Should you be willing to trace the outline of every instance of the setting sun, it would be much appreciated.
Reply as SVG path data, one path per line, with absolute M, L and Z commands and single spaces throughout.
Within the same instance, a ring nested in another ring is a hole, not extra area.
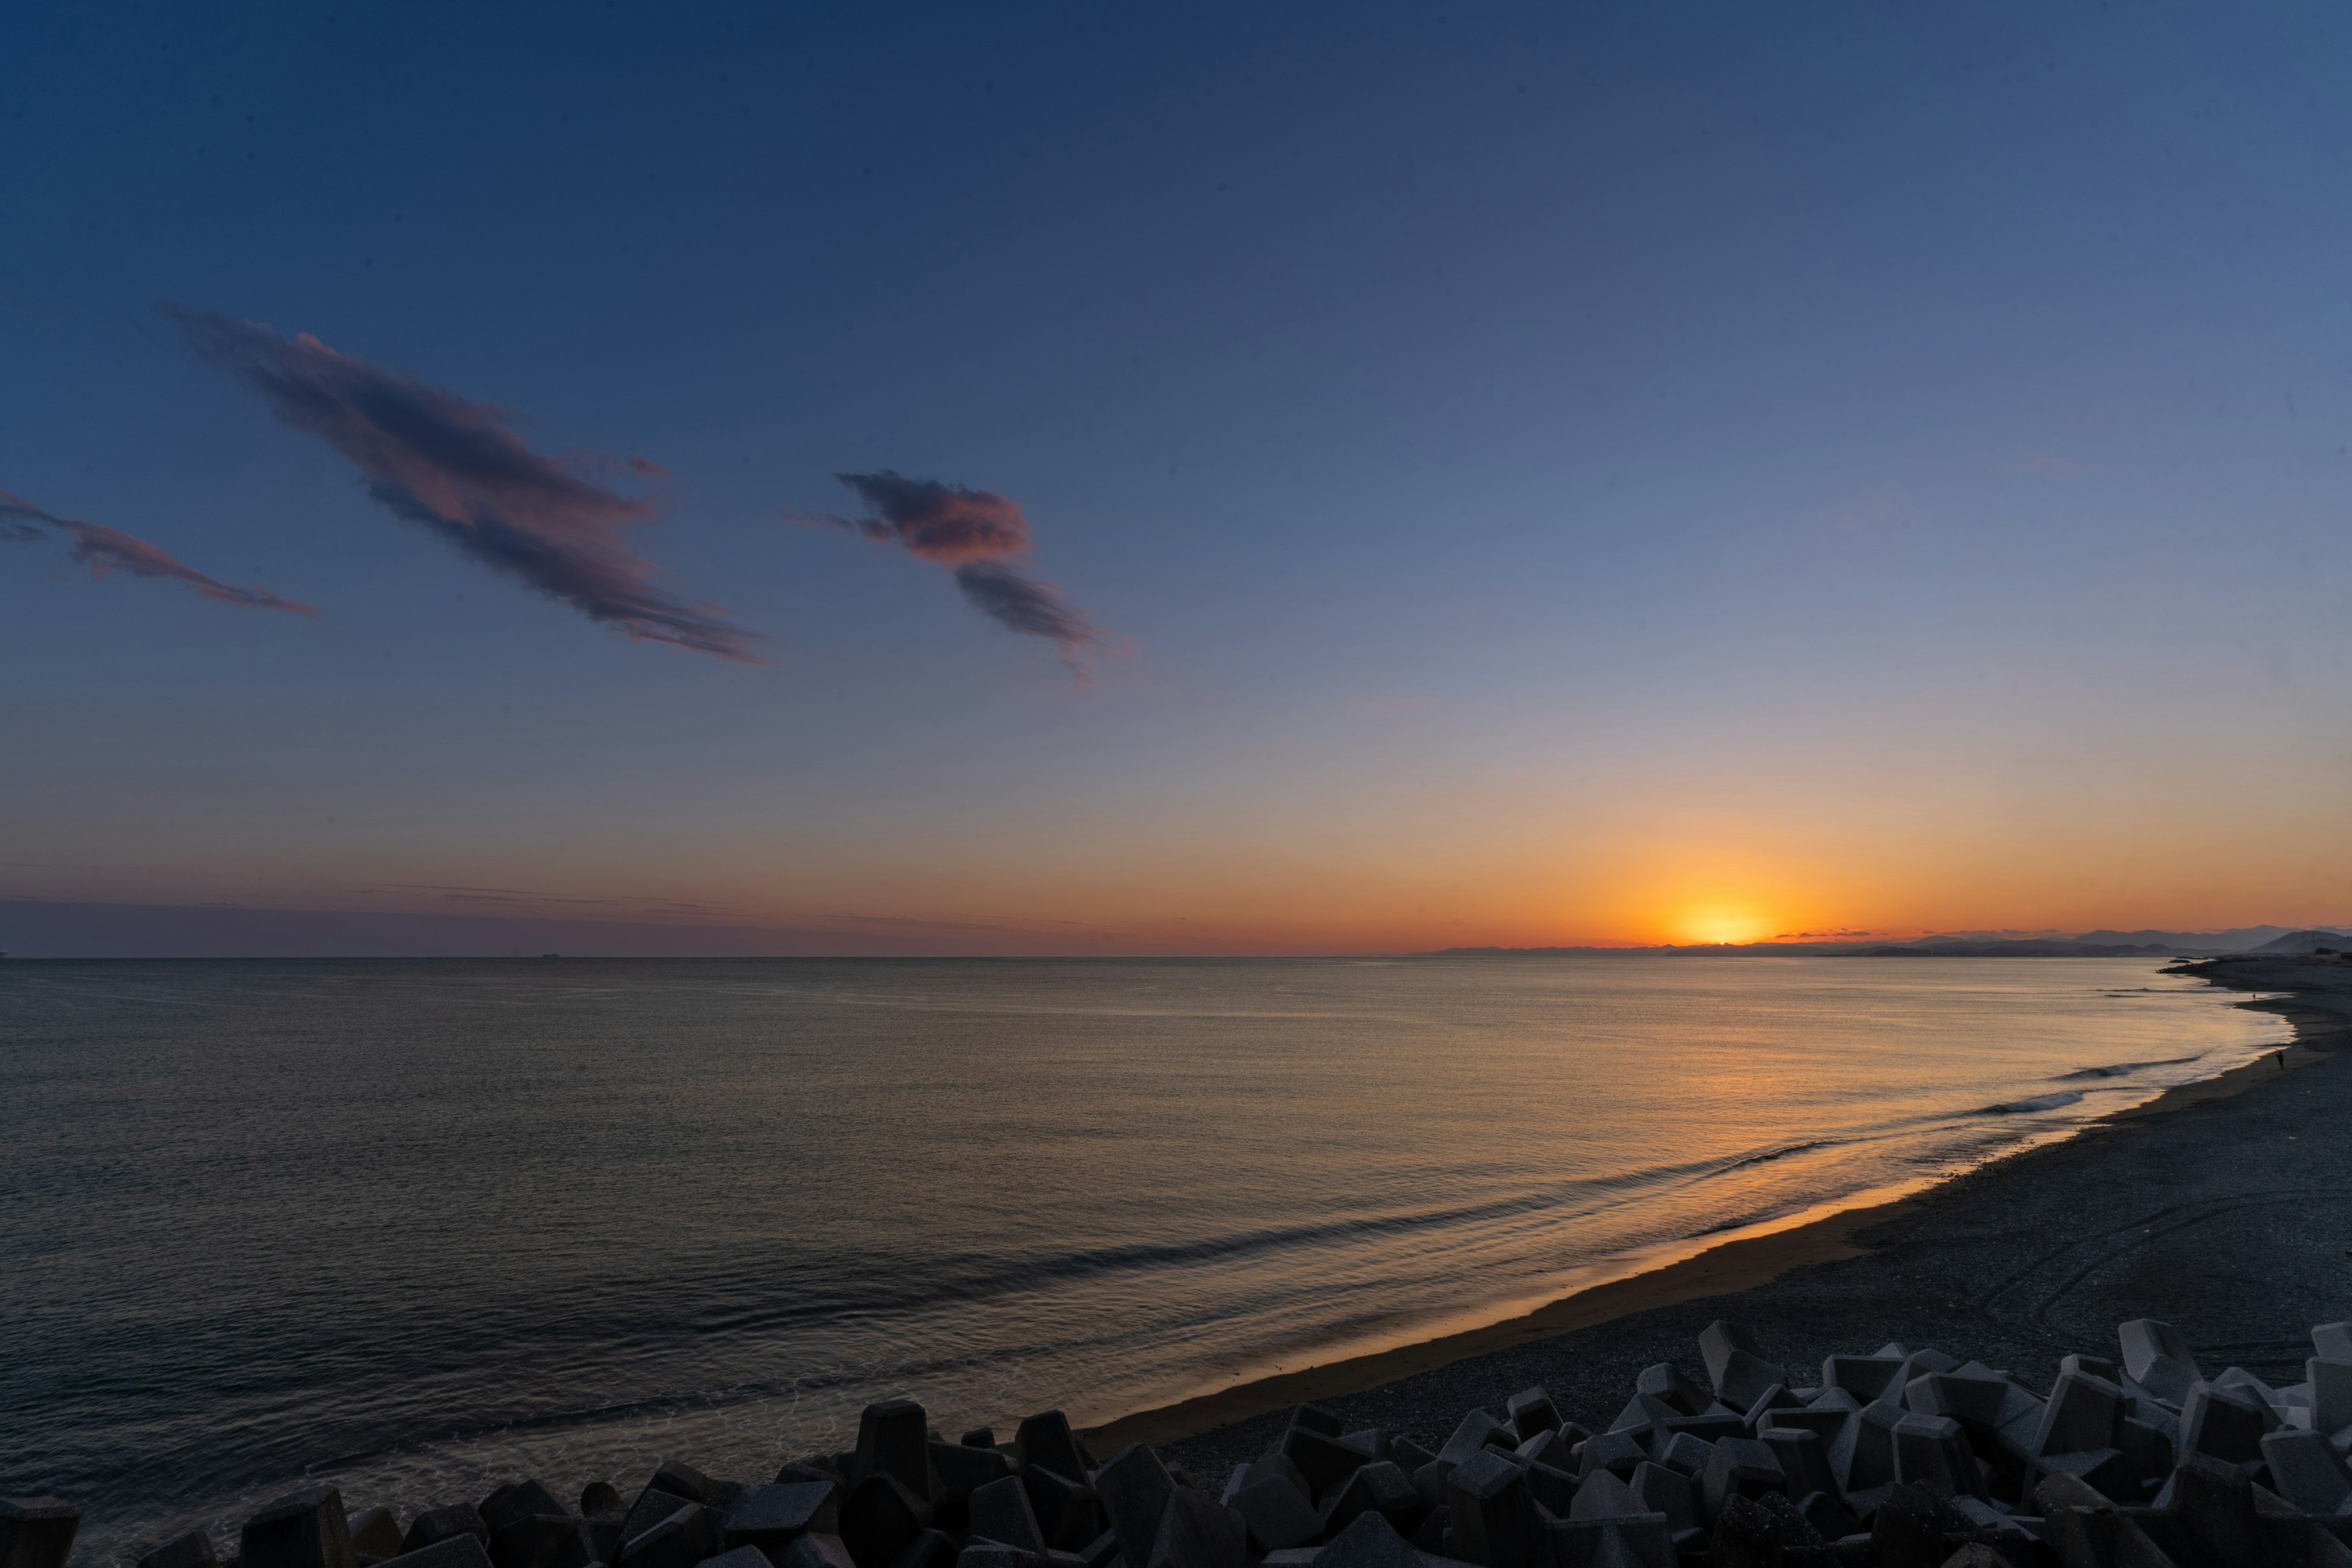
M 1743 943 L 1756 941 L 1769 933 L 1770 921 L 1742 909 L 1717 907 L 1688 911 L 1677 919 L 1674 926 L 1675 941 L 1686 943 Z

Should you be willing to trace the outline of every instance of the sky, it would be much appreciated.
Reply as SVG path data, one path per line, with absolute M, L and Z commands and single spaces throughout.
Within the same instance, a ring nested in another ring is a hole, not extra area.
M 2343 921 L 2352 915 L 2352 14 L 2333 5 L 14 5 L 0 37 L 0 900 L 144 910 L 338 911 L 461 934 L 493 918 L 611 923 L 604 944 L 816 952 L 1299 952 Z

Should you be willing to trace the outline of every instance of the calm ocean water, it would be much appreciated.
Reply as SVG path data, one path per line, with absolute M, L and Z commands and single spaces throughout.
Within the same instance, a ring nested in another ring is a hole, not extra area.
M 673 1452 L 717 1473 L 758 1479 L 790 1453 L 847 1446 L 864 1403 L 905 1392 L 952 1431 L 1058 1404 L 1087 1423 L 1264 1373 L 1505 1316 L 1704 1237 L 1934 1176 L 2245 1059 L 2285 1030 L 2147 962 L 1627 957 L 1372 961 L 463 962 L 0 964 L 0 1492 L 62 1494 L 87 1510 L 81 1563 L 134 1554 L 173 1528 L 233 1521 L 303 1474 L 331 1475 L 355 1502 L 415 1509 L 534 1472 L 568 1492 L 594 1476 L 629 1481 Z

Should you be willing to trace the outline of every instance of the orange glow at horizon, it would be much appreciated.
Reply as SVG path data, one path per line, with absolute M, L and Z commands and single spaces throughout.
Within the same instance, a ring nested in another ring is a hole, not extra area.
M 1681 943 L 1749 943 L 1773 933 L 1773 921 L 1741 906 L 1719 905 L 1685 910 L 1668 922 L 1673 933 L 1673 940 Z
M 2028 813 L 1980 779 L 1938 775 L 1906 791 L 1875 774 L 1814 791 L 1754 768 L 1737 798 L 1651 776 L 1617 797 L 1546 779 L 1361 783 L 1355 795 L 1279 780 L 1262 799 L 1116 793 L 1096 801 L 980 803 L 966 813 L 815 835 L 799 819 L 750 811 L 674 826 L 642 840 L 613 828 L 583 849 L 574 826 L 415 850 L 398 885 L 381 878 L 384 842 L 322 830 L 299 857 L 261 855 L 235 837 L 147 858 L 135 874 L 37 868 L 13 872 L 13 899 L 579 921 L 712 928 L 714 947 L 750 952 L 1156 954 L 1420 952 L 1455 948 L 1746 944 L 1783 939 L 1901 941 L 1935 931 L 2011 934 L 2342 924 L 2352 903 L 2352 821 L 2340 813 L 2340 765 L 2275 779 L 2232 772 L 2134 797 L 2081 794 Z M 2298 830 L 2280 835 L 2272 816 L 2200 808 L 2258 789 Z M 467 889 L 538 889 L 477 903 Z M 104 839 L 93 827 L 80 850 L 102 860 Z

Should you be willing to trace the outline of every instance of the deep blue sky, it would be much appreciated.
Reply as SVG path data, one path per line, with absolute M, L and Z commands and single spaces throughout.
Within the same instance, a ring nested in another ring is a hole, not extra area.
M 421 910 L 483 905 L 637 916 L 669 906 L 939 945 L 1065 946 L 1058 931 L 1140 949 L 1636 938 L 1801 922 L 1885 928 L 2237 923 L 2351 914 L 2346 532 L 2352 433 L 2352 14 L 2334 6 L 2035 5 L 1077 7 L 14 7 L 0 24 L 0 489 L 320 611 L 306 619 L 69 564 L 57 538 L 0 545 L 0 896 Z M 350 461 L 193 348 L 158 305 L 252 321 L 499 409 L 540 453 L 651 458 L 669 479 L 592 470 L 660 512 L 628 533 L 679 593 L 772 639 L 756 668 L 619 637 L 371 500 Z M 1034 567 L 1110 636 L 1076 686 L 1046 644 L 975 614 L 938 563 L 787 514 L 857 511 L 835 474 L 889 469 L 1006 497 L 1034 534 Z

